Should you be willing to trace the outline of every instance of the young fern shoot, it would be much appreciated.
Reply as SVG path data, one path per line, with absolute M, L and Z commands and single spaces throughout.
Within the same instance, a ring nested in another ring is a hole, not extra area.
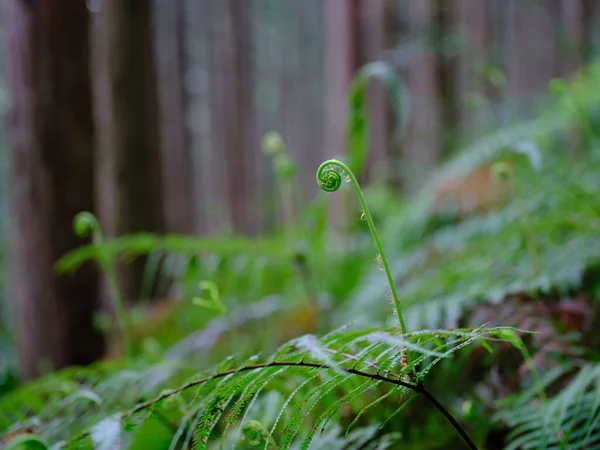
M 398 296 L 388 263 L 371 215 L 363 193 L 355 176 L 348 166 L 337 160 L 331 159 L 322 163 L 318 169 L 316 175 L 317 181 L 321 189 L 327 192 L 334 192 L 340 188 L 342 180 L 342 175 L 339 169 L 343 170 L 348 177 L 354 188 L 362 208 L 364 216 L 368 224 L 379 254 L 379 256 L 387 277 L 394 303 L 402 334 L 407 334 L 407 329 L 404 320 Z
M 111 296 L 122 336 L 124 346 L 128 357 L 133 356 L 133 348 L 131 338 L 131 329 L 121 294 L 119 289 L 115 272 L 110 259 L 104 255 L 100 249 L 99 260 L 100 265 L 106 276 Z M 103 234 L 99 223 L 96 217 L 90 212 L 84 211 L 77 214 L 73 221 L 73 229 L 78 236 L 83 237 L 92 236 L 93 245 L 100 248 L 103 241 Z

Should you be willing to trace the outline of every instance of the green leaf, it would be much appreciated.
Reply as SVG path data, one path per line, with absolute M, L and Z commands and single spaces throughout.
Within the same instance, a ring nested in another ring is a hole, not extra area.
M 43 442 L 41 438 L 35 435 L 29 434 L 21 434 L 11 439 L 8 443 L 4 448 L 4 450 L 48 450 L 47 445 Z

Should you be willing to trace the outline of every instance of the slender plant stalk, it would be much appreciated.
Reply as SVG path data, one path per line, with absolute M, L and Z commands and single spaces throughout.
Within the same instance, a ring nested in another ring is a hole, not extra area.
M 263 137 L 261 144 L 262 150 L 264 154 L 272 159 L 272 165 L 280 193 L 283 217 L 284 231 L 288 239 L 294 239 L 296 234 L 296 225 L 294 216 L 295 204 L 293 181 L 297 171 L 295 163 L 288 153 L 286 143 L 282 135 L 275 131 L 268 131 Z
M 538 276 L 540 272 L 540 266 L 539 253 L 535 238 L 535 234 L 531 225 L 530 216 L 524 205 L 519 198 L 514 198 L 518 209 L 520 223 L 526 243 L 527 249 L 530 259 L 532 267 L 532 277 Z M 514 179 L 513 168 L 504 161 L 498 161 L 492 165 L 492 173 L 495 179 L 501 183 L 507 183 L 509 180 Z
M 302 361 L 272 361 L 272 362 L 248 365 L 235 369 L 228 370 L 209 376 L 189 382 L 177 389 L 168 391 L 151 400 L 139 404 L 132 409 L 121 414 L 121 420 L 125 420 L 140 412 L 148 409 L 160 402 L 193 387 L 221 378 L 238 373 L 273 367 L 283 367 L 288 366 L 312 368 L 328 370 L 334 370 L 334 368 L 322 363 Z M 344 372 L 373 380 L 381 381 L 404 387 L 424 396 L 450 423 L 461 436 L 471 450 L 477 450 L 477 448 L 466 432 L 447 409 L 421 384 L 414 384 L 403 381 L 399 379 L 383 376 L 378 373 L 370 373 L 351 368 L 341 368 Z M 58 448 L 63 448 L 89 436 L 89 432 L 84 432 L 68 443 Z
M 131 329 L 127 313 L 125 309 L 123 300 L 119 289 L 116 275 L 111 261 L 102 251 L 101 246 L 103 242 L 103 234 L 99 223 L 96 217 L 90 212 L 81 212 L 74 217 L 73 226 L 74 230 L 79 236 L 83 237 L 91 235 L 93 240 L 93 244 L 99 249 L 99 263 L 105 274 L 113 304 L 119 325 L 127 357 L 133 356 L 133 348 L 131 338 Z
M 338 160 L 333 159 L 323 162 L 320 166 L 316 175 L 317 181 L 321 189 L 327 192 L 334 192 L 340 188 L 342 180 L 342 173 L 330 166 L 337 166 L 343 170 L 350 180 L 355 190 L 362 208 L 378 251 L 383 266 L 387 277 L 401 329 L 402 333 L 406 334 L 407 330 L 402 313 L 401 307 L 395 286 L 387 260 L 366 201 L 359 184 L 355 176 L 348 166 Z
M 224 303 L 221 298 L 218 287 L 213 281 L 208 280 L 204 280 L 199 283 L 199 287 L 201 291 L 206 290 L 209 294 L 209 298 L 197 297 L 192 300 L 196 305 L 210 309 L 215 311 L 227 321 L 231 340 L 234 348 L 241 348 L 241 342 L 238 335 L 235 321 L 232 316 L 228 307 Z
M 532 376 L 533 384 L 538 393 L 542 409 L 545 415 L 545 419 L 549 424 L 560 443 L 562 449 L 564 447 L 566 438 L 548 407 L 548 400 L 540 376 L 527 347 L 521 338 L 517 336 L 514 337 L 518 340 L 518 347 Z

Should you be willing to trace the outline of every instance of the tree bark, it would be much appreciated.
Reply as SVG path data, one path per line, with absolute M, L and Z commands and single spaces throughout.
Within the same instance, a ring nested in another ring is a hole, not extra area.
M 89 76 L 88 13 L 84 3 L 79 0 L 47 0 L 34 2 L 22 0 L 6 0 L 4 4 L 5 28 L 8 45 L 8 66 L 9 84 L 12 97 L 9 126 L 12 151 L 12 208 L 13 292 L 17 345 L 21 374 L 24 379 L 34 378 L 47 368 L 58 369 L 71 364 L 87 364 L 101 356 L 104 350 L 103 338 L 91 323 L 98 304 L 97 275 L 91 267 L 85 267 L 74 276 L 55 277 L 52 269 L 54 262 L 66 252 L 82 244 L 72 230 L 72 219 L 80 210 L 93 210 L 93 133 Z
M 409 194 L 421 188 L 428 173 L 441 158 L 442 148 L 442 116 L 438 101 L 440 94 L 440 87 L 437 77 L 437 61 L 435 50 L 431 48 L 427 35 L 429 28 L 435 17 L 435 0 L 422 0 L 418 2 L 407 1 L 406 6 L 406 13 L 409 19 L 408 31 L 414 46 L 414 53 L 407 70 L 408 86 L 411 93 L 411 115 L 405 139 L 405 144 L 402 149 L 402 159 L 405 165 L 407 175 L 404 179 L 403 187 Z
M 153 32 L 153 2 L 146 0 L 103 0 L 95 16 L 94 31 L 94 55 L 95 121 L 99 137 L 98 144 L 97 171 L 100 182 L 97 194 L 100 205 L 100 218 L 107 235 L 120 235 L 139 231 L 161 232 L 165 229 L 161 195 L 160 138 L 157 99 L 157 90 Z M 118 271 L 119 283 L 126 299 L 139 298 L 146 258 L 138 258 L 133 263 L 120 266 Z
M 369 83 L 367 96 L 368 106 L 368 114 L 370 122 L 369 153 L 367 164 L 368 179 L 376 179 L 381 177 L 381 171 L 389 180 L 394 175 L 381 170 L 390 166 L 390 156 L 389 147 L 393 129 L 388 108 L 388 95 L 381 82 L 373 80 Z M 389 6 L 384 0 L 374 0 L 361 3 L 360 19 L 361 27 L 361 58 L 358 62 L 357 66 L 384 59 L 384 52 L 388 47 L 389 33 L 390 31 L 386 25 L 390 22 L 386 16 L 390 13 Z
M 327 157 L 339 156 L 345 154 L 346 145 L 347 95 L 352 78 L 359 66 L 358 49 L 357 43 L 359 34 L 358 9 L 362 2 L 343 0 L 325 2 L 324 6 L 325 22 L 325 81 L 327 96 L 325 100 L 326 122 L 325 146 L 327 150 Z
M 192 233 L 194 229 L 192 174 L 192 162 L 189 144 L 190 140 L 187 123 L 186 78 L 187 63 L 185 41 L 186 30 L 184 16 L 185 15 L 183 0 L 156 1 L 157 41 L 156 45 L 158 66 L 160 119 L 161 123 L 162 152 L 163 199 L 166 231 L 177 233 Z
M 247 234 L 254 234 L 257 230 L 257 213 L 252 209 L 256 201 L 253 160 L 252 155 L 256 148 L 255 126 L 254 89 L 253 12 L 254 0 L 239 1 L 235 0 L 217 1 L 213 6 L 213 20 L 218 26 L 213 31 L 211 46 L 211 79 L 212 121 L 216 149 L 223 154 L 227 184 L 227 198 L 230 222 L 234 231 Z

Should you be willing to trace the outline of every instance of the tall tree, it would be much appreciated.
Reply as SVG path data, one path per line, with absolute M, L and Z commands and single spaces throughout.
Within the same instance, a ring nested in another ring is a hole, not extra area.
M 258 219 L 253 207 L 256 202 L 256 193 L 254 179 L 254 151 L 256 147 L 254 95 L 254 58 L 253 43 L 254 1 L 223 0 L 215 1 L 203 3 L 209 5 L 212 22 L 209 56 L 211 67 L 210 75 L 211 103 L 211 127 L 213 131 L 215 148 L 223 155 L 227 184 L 227 198 L 230 222 L 235 231 L 250 234 L 257 231 Z
M 84 2 L 77 0 L 46 0 L 42 1 L 6 0 L 4 4 L 5 28 L 8 45 L 8 70 L 10 91 L 12 98 L 9 124 L 12 153 L 12 208 L 13 292 L 17 345 L 22 376 L 27 379 L 37 376 L 44 367 L 60 368 L 70 364 L 86 364 L 101 356 L 104 346 L 102 337 L 92 324 L 92 316 L 97 306 L 97 275 L 89 266 L 72 277 L 55 277 L 52 267 L 57 258 L 82 243 L 72 232 L 71 222 L 76 212 L 93 209 L 93 131 L 91 109 L 89 75 L 88 14 Z
M 190 138 L 187 125 L 187 113 L 186 72 L 187 68 L 185 10 L 184 0 L 173 0 L 169 1 L 156 1 L 156 15 L 157 37 L 156 41 L 159 96 L 163 165 L 163 199 L 165 218 L 165 224 L 167 232 L 190 233 L 194 232 L 194 219 L 192 177 L 192 161 L 190 151 Z
M 422 186 L 425 176 L 432 167 L 441 158 L 441 139 L 442 133 L 441 110 L 439 106 L 440 88 L 437 78 L 437 61 L 435 53 L 430 44 L 430 27 L 435 17 L 435 0 L 423 0 L 416 2 L 404 0 L 409 35 L 413 46 L 411 58 L 406 71 L 408 86 L 411 92 L 411 116 L 407 129 L 402 157 L 407 169 L 406 173 L 404 187 L 408 192 L 413 192 Z
M 343 154 L 346 144 L 347 96 L 351 81 L 360 67 L 368 63 L 386 59 L 385 51 L 391 45 L 390 37 L 395 19 L 394 3 L 381 0 L 341 0 L 324 3 L 326 25 L 325 48 L 325 74 L 327 91 L 326 106 L 327 113 L 326 148 L 334 154 Z M 369 153 L 366 170 L 370 171 L 383 162 L 389 164 L 390 124 L 389 109 L 386 93 L 381 83 L 377 80 L 371 80 L 368 87 L 368 113 L 370 120 Z
M 146 0 L 102 0 L 94 21 L 94 67 L 95 121 L 98 134 L 98 157 L 97 162 L 99 182 L 98 196 L 101 221 L 109 236 L 141 231 L 162 232 L 164 219 L 161 196 L 160 145 L 155 58 L 153 32 L 153 2 Z M 138 258 L 134 263 L 119 267 L 118 275 L 121 287 L 127 299 L 138 298 L 145 265 L 145 258 Z
M 341 0 L 335 1 L 323 2 L 325 34 L 324 52 L 325 76 L 325 125 L 324 141 L 328 157 L 344 154 L 348 143 L 346 138 L 347 126 L 348 93 L 352 80 L 359 68 L 367 63 L 383 59 L 390 28 L 391 3 L 378 0 Z M 374 169 L 386 160 L 390 166 L 389 151 L 390 138 L 388 107 L 384 90 L 379 82 L 371 80 L 368 90 L 368 111 L 370 122 L 369 151 L 365 173 L 359 174 L 361 178 L 366 175 L 377 176 Z M 343 217 L 350 204 L 340 195 L 331 200 L 330 215 L 333 224 L 342 227 L 339 217 Z

